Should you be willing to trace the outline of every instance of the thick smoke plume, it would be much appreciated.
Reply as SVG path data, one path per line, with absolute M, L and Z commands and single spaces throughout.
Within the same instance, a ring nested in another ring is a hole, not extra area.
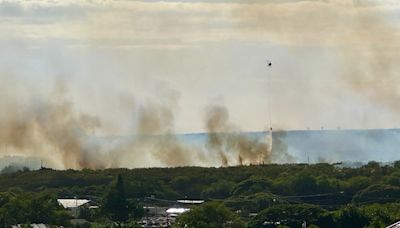
M 2 106 L 6 111 L 1 114 L 0 121 L 0 142 L 3 148 L 2 154 L 18 154 L 41 157 L 52 166 L 60 166 L 66 168 L 105 168 L 107 159 L 100 154 L 96 153 L 99 150 L 98 145 L 90 143 L 90 136 L 88 133 L 101 126 L 100 120 L 96 117 L 91 115 L 75 113 L 72 104 L 64 99 L 62 94 L 54 93 L 51 99 L 45 100 L 36 98 L 25 104 L 19 103 L 17 96 L 8 100 L 8 104 Z
M 0 152 L 4 155 L 12 154 L 28 156 L 35 156 L 43 159 L 45 163 L 53 167 L 78 169 L 85 168 L 100 169 L 114 167 L 138 167 L 144 164 L 151 164 L 155 166 L 182 166 L 193 165 L 220 166 L 251 164 L 257 164 L 271 161 L 271 154 L 270 147 L 266 142 L 244 136 L 229 122 L 229 115 L 227 109 L 222 106 L 213 106 L 207 107 L 206 127 L 208 131 L 206 149 L 189 145 L 184 143 L 178 139 L 174 130 L 174 123 L 177 98 L 173 96 L 162 99 L 157 102 L 148 102 L 135 108 L 136 121 L 133 125 L 131 136 L 118 139 L 114 142 L 103 141 L 92 134 L 102 127 L 101 121 L 98 117 L 74 111 L 73 103 L 67 101 L 62 91 L 53 94 L 51 99 L 37 99 L 33 102 L 23 105 L 16 100 L 5 106 L 10 112 L 1 116 L 0 141 L 4 149 Z M 214 162 L 217 157 L 220 162 Z
M 208 136 L 207 145 L 210 150 L 218 154 L 219 157 L 223 166 L 234 165 L 255 164 L 259 164 L 271 161 L 271 146 L 268 145 L 266 141 L 262 142 L 256 139 L 252 139 L 241 134 L 229 121 L 229 116 L 227 108 L 219 105 L 208 106 L 206 110 L 206 128 L 208 131 Z
M 138 117 L 131 137 L 127 137 L 119 140 L 113 144 L 95 137 L 93 133 L 102 126 L 99 118 L 88 114 L 75 112 L 72 102 L 68 102 L 61 89 L 61 92 L 53 93 L 50 100 L 36 98 L 32 101 L 25 104 L 20 103 L 15 95 L 14 100 L 10 99 L 7 104 L 2 106 L 6 112 L 2 112 L 0 118 L 0 143 L 2 147 L 1 154 L 5 155 L 12 154 L 41 157 L 45 163 L 53 167 L 78 169 L 85 168 L 91 168 L 98 169 L 123 166 L 128 167 L 143 166 L 143 164 L 153 164 L 151 160 L 159 161 L 158 166 L 178 166 L 199 164 L 204 159 L 197 150 L 179 142 L 174 133 L 174 120 L 175 98 L 156 103 L 149 102 L 139 107 L 135 113 Z
M 137 112 L 138 118 L 136 125 L 135 133 L 133 134 L 123 142 L 114 148 L 112 152 L 115 156 L 114 165 L 118 167 L 123 166 L 133 167 L 143 165 L 143 163 L 152 163 L 145 159 L 150 159 L 158 161 L 158 166 L 166 166 L 170 167 L 194 165 L 207 165 L 209 161 L 205 157 L 200 149 L 186 144 L 178 139 L 174 130 L 175 112 L 177 104 L 177 96 L 165 96 L 157 102 L 149 102 L 139 107 Z M 131 163 L 129 165 L 127 161 Z
M 125 54 L 120 58 L 102 50 L 94 56 L 85 57 L 96 59 L 82 64 L 78 56 L 93 51 L 97 44 L 103 48 L 121 45 L 123 49 L 132 46 L 141 48 L 157 46 L 151 41 L 160 37 L 172 47 L 183 45 L 198 45 L 215 40 L 222 43 L 227 39 L 247 41 L 254 44 L 267 43 L 286 48 L 325 49 L 338 55 L 339 63 L 326 71 L 335 70 L 338 76 L 331 80 L 344 91 L 358 94 L 375 107 L 400 112 L 399 66 L 400 33 L 398 27 L 389 23 L 380 12 L 386 8 L 359 1 L 327 1 L 271 1 L 265 5 L 263 1 L 243 1 L 239 4 L 202 4 L 198 3 L 189 7 L 181 7 L 177 4 L 162 4 L 157 13 L 168 7 L 169 11 L 161 17 L 154 17 L 153 4 L 142 4 L 149 16 L 141 19 L 142 12 L 132 14 L 132 10 L 123 6 L 106 8 L 89 13 L 84 17 L 94 16 L 88 21 L 79 23 L 83 17 L 66 24 L 63 17 L 61 25 L 30 27 L 42 23 L 30 23 L 30 18 L 17 18 L 25 15 L 32 17 L 41 12 L 53 12 L 49 10 L 29 12 L 29 7 L 14 15 L 11 11 L 5 21 L 23 23 L 0 28 L 5 37 L 0 43 L 4 55 L 1 59 L 0 114 L 0 155 L 23 155 L 43 158 L 49 166 L 60 168 L 89 168 L 198 165 L 212 166 L 246 164 L 256 164 L 266 162 L 289 162 L 294 160 L 287 153 L 288 147 L 284 144 L 285 132 L 273 132 L 274 138 L 264 143 L 242 135 L 229 119 L 227 108 L 220 106 L 208 106 L 205 126 L 208 132 L 207 148 L 200 148 L 182 143 L 175 133 L 175 123 L 178 96 L 160 95 L 154 100 L 133 105 L 132 119 L 117 119 L 132 128 L 130 136 L 109 141 L 94 136 L 97 131 L 105 128 L 106 122 L 93 112 L 79 112 L 71 99 L 66 97 L 62 85 L 56 88 L 54 94 L 36 95 L 35 86 L 27 86 L 33 91 L 24 91 L 16 85 L 26 81 L 48 81 L 53 75 L 51 69 L 62 75 L 72 74 L 77 78 L 90 73 L 94 65 L 106 65 L 98 73 L 78 81 L 77 86 L 106 78 L 107 90 L 117 73 L 132 75 L 133 68 L 141 68 L 134 72 L 140 75 L 136 89 L 141 88 L 146 78 L 166 72 L 168 80 L 175 81 L 183 75 L 193 73 L 195 77 L 188 80 L 185 88 L 190 86 L 204 71 L 206 80 L 214 82 L 215 75 L 230 75 L 224 66 L 218 73 L 208 73 L 207 66 L 201 65 L 194 71 L 190 64 L 180 64 L 179 54 L 167 52 L 158 52 L 154 55 L 148 55 L 139 48 L 131 53 L 139 53 L 139 58 L 126 58 Z M 295 116 L 288 112 L 281 112 L 281 122 L 291 121 L 295 118 L 302 120 L 311 119 L 314 115 Z M 71 42 L 87 36 L 86 31 L 93 31 L 88 42 L 73 43 L 67 48 L 54 42 L 64 40 Z M 114 91 L 100 91 L 106 94 L 132 89 L 128 79 L 120 79 L 118 84 L 125 84 Z M 208 14 L 187 20 L 181 20 L 190 9 L 200 13 L 204 9 Z M 206 55 L 186 63 L 199 62 L 206 63 L 210 56 L 207 48 Z M 92 93 L 84 91 L 78 102 L 82 106 L 90 104 L 83 97 Z M 303 94 L 314 86 L 313 82 L 305 80 Z M 292 103 L 292 110 L 308 109 L 302 104 Z M 67 62 L 60 54 L 70 55 L 79 60 Z M 113 106 L 109 102 L 94 98 L 103 107 Z M 293 82 L 294 86 L 282 89 L 284 94 L 299 87 Z M 314 96 L 318 107 L 326 101 Z M 138 40 L 121 40 L 120 37 L 140 37 Z M 316 71 L 314 78 L 323 77 L 323 71 Z M 115 58 L 118 64 L 107 64 L 109 59 Z M 41 78 L 38 72 L 50 74 Z M 70 51 L 83 46 L 83 51 Z M 52 16 L 38 20 L 54 20 Z M 329 97 L 323 96 L 331 102 L 335 94 Z M 16 45 L 11 45 L 13 38 L 17 38 Z M 221 57 L 235 56 L 229 52 Z M 187 43 L 173 43 L 184 39 Z M 23 48 L 26 41 L 30 48 Z M 135 67 L 127 67 L 137 61 Z M 209 18 L 218 19 L 217 24 Z M 142 20 L 146 23 L 131 23 Z M 37 38 L 43 32 L 45 37 Z M 260 54 L 260 59 L 265 58 L 264 54 Z M 119 39 L 109 40 L 110 36 Z M 15 73 L 10 76 L 7 71 Z M 314 103 L 308 100 L 303 103 Z

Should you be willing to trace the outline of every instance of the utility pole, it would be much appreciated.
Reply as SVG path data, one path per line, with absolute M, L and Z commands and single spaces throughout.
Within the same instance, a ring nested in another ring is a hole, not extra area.
M 78 218 L 78 210 L 77 201 L 77 197 L 76 196 L 74 197 L 75 201 L 75 218 Z

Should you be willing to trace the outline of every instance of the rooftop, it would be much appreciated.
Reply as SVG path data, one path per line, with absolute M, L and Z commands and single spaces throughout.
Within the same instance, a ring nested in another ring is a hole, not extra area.
M 90 202 L 90 200 L 84 199 L 57 199 L 58 203 L 64 207 L 65 208 L 76 208 L 86 204 Z

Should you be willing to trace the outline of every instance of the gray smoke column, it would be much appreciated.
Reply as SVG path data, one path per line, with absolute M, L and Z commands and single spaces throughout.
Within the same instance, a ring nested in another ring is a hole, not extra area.
M 133 127 L 131 137 L 124 137 L 113 143 L 102 142 L 101 137 L 94 137 L 93 132 L 102 128 L 102 122 L 99 117 L 85 113 L 81 113 L 76 111 L 72 102 L 68 101 L 66 87 L 63 83 L 58 83 L 51 94 L 47 98 L 37 95 L 25 102 L 21 101 L 19 94 L 8 94 L 8 99 L 3 101 L 2 108 L 7 111 L 0 114 L 0 142 L 2 155 L 18 155 L 39 157 L 50 167 L 79 169 L 86 168 L 98 169 L 119 167 L 168 166 L 166 167 L 197 165 L 206 166 L 215 166 L 215 157 L 212 153 L 216 152 L 220 160 L 220 165 L 256 164 L 270 161 L 270 152 L 266 143 L 246 137 L 239 133 L 229 121 L 228 109 L 221 106 L 211 106 L 206 108 L 207 112 L 206 127 L 208 131 L 208 152 L 198 147 L 186 144 L 177 138 L 174 127 L 175 123 L 175 113 L 178 107 L 179 94 L 172 90 L 156 99 L 150 100 L 139 105 L 132 105 L 133 120 L 124 120 Z
M 151 156 L 147 159 L 159 161 L 160 165 L 170 167 L 178 166 L 199 165 L 204 158 L 198 149 L 189 146 L 178 140 L 174 131 L 175 110 L 177 109 L 178 97 L 175 92 L 171 92 L 172 95 L 166 97 L 165 95 L 156 102 L 152 101 L 142 105 L 138 109 L 136 113 L 138 115 L 137 128 L 135 133 L 129 138 L 127 142 L 119 145 L 116 149 L 117 158 L 121 164 L 124 159 L 133 155 L 136 156 L 136 160 L 141 160 L 146 163 L 153 163 L 142 156 L 144 155 Z
M 247 137 L 240 133 L 229 121 L 229 115 L 226 107 L 219 105 L 212 105 L 206 108 L 206 128 L 208 132 L 207 139 L 207 145 L 210 151 L 217 153 L 220 158 L 221 164 L 223 166 L 233 165 L 256 164 L 267 162 L 271 162 L 271 151 L 269 150 L 270 146 L 265 142 Z
M 1 155 L 12 155 L 35 156 L 45 160 L 45 164 L 53 167 L 79 169 L 86 168 L 99 169 L 115 167 L 172 166 L 203 165 L 210 164 L 210 159 L 206 159 L 203 150 L 185 144 L 177 139 L 174 129 L 175 112 L 177 108 L 178 97 L 173 90 L 169 95 L 163 95 L 158 101 L 151 100 L 132 108 L 135 121 L 127 119 L 126 123 L 132 126 L 132 133 L 130 137 L 122 137 L 114 143 L 92 134 L 102 127 L 101 121 L 98 117 L 84 113 L 77 113 L 74 109 L 73 103 L 68 101 L 65 95 L 65 86 L 61 83 L 56 86 L 54 91 L 48 99 L 38 96 L 26 103 L 20 102 L 17 94 L 13 94 L 2 107 L 8 112 L 2 112 L 0 116 L 0 133 Z
M 0 144 L 7 149 L 2 150 L 2 154 L 17 154 L 42 157 L 49 164 L 53 166 L 61 166 L 65 168 L 72 168 L 76 169 L 85 168 L 102 168 L 107 167 L 107 158 L 97 153 L 97 146 L 89 143 L 89 136 L 87 132 L 92 130 L 101 126 L 100 120 L 97 117 L 86 114 L 75 113 L 72 104 L 64 99 L 62 90 L 55 91 L 49 99 L 40 98 L 36 97 L 24 104 L 19 101 L 17 95 L 8 99 L 6 104 L 1 105 L 6 111 L 0 115 Z
M 271 131 L 271 136 L 272 144 L 271 148 L 272 148 L 271 158 L 270 158 L 273 162 L 278 163 L 294 163 L 298 161 L 298 157 L 297 159 L 288 152 L 288 146 L 286 143 L 287 132 L 282 130 L 276 130 L 272 132 Z
M 228 115 L 226 108 L 214 106 L 215 107 L 209 107 L 206 112 L 207 112 L 206 123 L 206 128 L 208 131 L 207 145 L 209 146 L 210 150 L 216 151 L 216 152 L 220 158 L 222 166 L 228 166 L 228 160 L 225 150 L 224 145 L 227 139 L 227 135 L 229 128 L 227 125 Z

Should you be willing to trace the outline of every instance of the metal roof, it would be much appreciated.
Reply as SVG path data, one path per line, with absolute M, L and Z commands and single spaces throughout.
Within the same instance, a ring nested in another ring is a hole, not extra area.
M 185 208 L 170 208 L 165 211 L 169 214 L 181 214 L 190 210 L 191 209 Z
M 84 199 L 57 199 L 58 203 L 61 205 L 65 208 L 76 208 L 86 204 L 89 202 L 90 202 L 90 200 Z
M 201 204 L 205 202 L 204 200 L 190 200 L 184 199 L 186 200 L 177 200 L 177 202 L 187 204 Z
M 399 221 L 395 223 L 386 227 L 387 228 L 400 228 L 400 221 Z

